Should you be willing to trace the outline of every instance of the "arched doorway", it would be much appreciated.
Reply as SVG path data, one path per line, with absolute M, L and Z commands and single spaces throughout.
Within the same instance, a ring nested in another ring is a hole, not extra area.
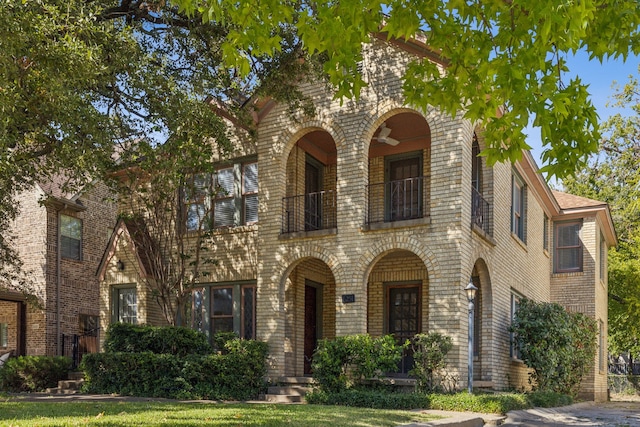
M 473 371 L 474 381 L 492 381 L 491 356 L 492 324 L 492 304 L 491 285 L 489 273 L 485 262 L 481 259 L 476 261 L 470 277 L 474 285 L 478 288 L 475 299 L 474 324 L 474 328 Z

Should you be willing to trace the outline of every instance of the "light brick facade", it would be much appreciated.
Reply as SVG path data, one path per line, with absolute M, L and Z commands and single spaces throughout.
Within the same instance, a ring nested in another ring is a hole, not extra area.
M 471 279 L 480 288 L 476 303 L 479 342 L 474 364 L 474 379 L 496 390 L 527 387 L 527 372 L 523 364 L 512 357 L 509 329 L 513 296 L 545 301 L 556 301 L 604 322 L 606 332 L 606 278 L 597 281 L 600 234 L 605 238 L 605 248 L 616 243 L 607 206 L 585 206 L 577 215 L 585 220 L 580 234 L 585 255 L 581 274 L 553 274 L 553 244 L 553 224 L 568 215 L 538 173 L 535 163 L 527 152 L 515 165 L 499 163 L 490 168 L 483 162 L 477 188 L 489 210 L 478 217 L 472 196 L 472 145 L 475 134 L 482 149 L 484 143 L 481 131 L 459 115 L 452 117 L 430 107 L 424 112 L 409 107 L 403 102 L 401 77 L 411 56 L 399 46 L 377 41 L 365 50 L 363 69 L 368 86 L 357 100 L 337 101 L 324 84 L 303 84 L 300 89 L 315 103 L 316 115 L 291 117 L 285 107 L 269 101 L 260 105 L 257 141 L 239 140 L 239 156 L 257 156 L 259 175 L 259 224 L 218 230 L 213 255 L 219 262 L 206 286 L 209 292 L 217 287 L 249 282 L 257 285 L 256 336 L 270 344 L 269 376 L 305 375 L 305 338 L 313 330 L 317 335 L 313 339 L 364 333 L 379 335 L 398 331 L 401 326 L 419 332 L 436 331 L 453 337 L 454 347 L 448 357 L 449 367 L 464 387 L 467 376 L 468 304 L 464 289 Z M 106 262 L 102 288 L 103 328 L 109 321 L 111 287 L 119 284 L 138 283 L 139 268 L 126 274 L 114 273 L 117 260 L 128 256 L 119 251 Z M 523 187 L 523 235 L 512 232 L 513 176 L 521 180 Z M 606 373 L 598 372 L 585 381 L 584 394 L 596 400 L 606 397 Z M 390 136 L 400 141 L 393 146 L 377 140 L 382 124 L 393 130 Z M 326 197 L 335 192 L 336 208 L 315 197 Z M 283 207 L 286 199 L 299 195 L 301 202 Z M 405 301 L 408 315 L 393 311 Z M 152 315 L 145 316 L 139 311 L 139 322 L 152 322 Z M 306 316 L 311 305 L 317 313 L 311 320 Z M 419 43 L 411 46 L 412 53 L 424 49 Z M 316 217 L 332 219 L 326 223 L 314 222 Z M 550 218 L 546 240 L 544 218 Z
M 55 182 L 33 188 L 19 195 L 20 213 L 12 228 L 15 237 L 15 244 L 28 273 L 37 305 L 24 302 L 14 293 L 0 294 L 0 317 L 20 318 L 18 310 L 24 310 L 24 320 L 22 328 L 10 329 L 13 347 L 8 349 L 16 350 L 16 340 L 23 339 L 26 347 L 15 352 L 30 355 L 62 355 L 62 334 L 69 336 L 81 333 L 80 315 L 92 316 L 97 320 L 100 315 L 99 306 L 99 283 L 95 274 L 116 219 L 116 204 L 109 200 L 111 195 L 103 184 L 88 185 L 77 194 L 65 194 Z M 61 240 L 59 223 L 61 215 L 81 220 L 80 259 L 71 259 L 64 256 L 59 249 Z M 17 301 L 9 302 L 12 298 Z

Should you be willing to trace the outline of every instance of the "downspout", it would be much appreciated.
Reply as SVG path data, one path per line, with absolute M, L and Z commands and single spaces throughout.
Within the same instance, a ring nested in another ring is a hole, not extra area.
M 62 355 L 61 322 L 60 298 L 61 290 L 60 292 L 61 284 L 61 234 L 60 221 L 61 211 L 68 206 L 64 203 L 62 207 L 56 211 L 56 215 L 57 225 L 56 223 L 57 235 L 56 260 L 56 355 Z

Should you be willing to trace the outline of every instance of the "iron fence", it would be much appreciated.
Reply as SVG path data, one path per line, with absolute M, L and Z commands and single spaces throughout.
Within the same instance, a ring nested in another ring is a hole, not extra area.
M 98 352 L 98 332 L 96 329 L 95 331 L 91 331 L 85 334 L 62 334 L 62 355 L 72 358 L 72 370 L 78 367 L 82 359 L 85 354 Z
M 614 362 L 610 363 L 609 362 L 608 371 L 610 374 L 623 375 L 640 375 L 640 362 L 629 363 L 627 362 Z

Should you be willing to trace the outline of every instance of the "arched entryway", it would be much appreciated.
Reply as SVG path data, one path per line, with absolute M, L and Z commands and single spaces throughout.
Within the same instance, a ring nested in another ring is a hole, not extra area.
M 286 195 L 283 199 L 282 220 L 282 234 L 331 229 L 336 228 L 336 174 L 337 152 L 335 142 L 328 132 L 321 130 L 313 130 L 301 136 L 289 154 L 287 162 L 286 181 Z
M 491 352 L 492 332 L 492 302 L 491 283 L 489 273 L 486 264 L 483 259 L 478 259 L 475 264 L 471 275 L 471 279 L 474 285 L 478 288 L 475 299 L 474 324 L 474 359 L 473 371 L 474 381 L 492 381 L 492 356 Z
M 411 220 L 429 216 L 430 208 L 429 198 L 431 159 L 431 132 L 428 124 L 424 117 L 414 112 L 401 112 L 388 118 L 380 124 L 374 133 L 369 148 L 369 174 L 367 224 Z
M 377 336 L 388 334 L 394 335 L 399 344 L 411 338 L 416 334 L 428 331 L 428 319 L 429 293 L 428 272 L 422 260 L 415 254 L 406 250 L 393 250 L 388 252 L 375 261 L 368 278 L 367 330 L 370 335 Z M 407 350 L 399 367 L 399 374 L 406 376 L 408 372 L 413 366 L 413 358 L 411 352 Z
M 327 265 L 320 259 L 312 258 L 306 258 L 298 263 L 287 277 L 285 287 L 285 376 L 299 376 L 311 374 L 311 360 L 318 341 L 324 338 L 335 338 L 335 302 L 336 296 L 334 275 Z

